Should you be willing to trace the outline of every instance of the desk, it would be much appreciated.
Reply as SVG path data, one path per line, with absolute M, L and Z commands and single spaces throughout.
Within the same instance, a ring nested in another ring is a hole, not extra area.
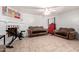
M 24 33 L 26 31 L 22 30 L 20 34 L 24 37 L 25 36 Z
M 4 41 L 3 42 L 5 46 L 5 35 L 0 35 L 0 39 L 4 38 Z
M 5 35 L 0 35 L 0 39 L 4 38 L 3 43 L 4 44 L 0 46 L 1 52 L 5 52 Z

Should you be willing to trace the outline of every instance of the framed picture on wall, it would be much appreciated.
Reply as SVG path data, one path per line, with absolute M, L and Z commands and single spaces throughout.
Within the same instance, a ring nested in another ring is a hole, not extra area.
M 20 13 L 16 12 L 15 17 L 16 18 L 20 19 Z
M 7 6 L 3 6 L 2 9 L 2 14 L 7 15 Z
M 17 18 L 15 19 L 20 19 L 21 18 L 21 14 L 20 13 L 15 11 L 16 10 L 11 10 L 13 9 L 6 7 L 8 6 L 3 6 L 2 9 L 2 14 L 6 15 L 10 17 Z

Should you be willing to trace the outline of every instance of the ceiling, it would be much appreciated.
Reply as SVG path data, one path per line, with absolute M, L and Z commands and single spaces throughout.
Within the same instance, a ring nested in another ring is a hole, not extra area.
M 39 7 L 29 6 L 9 6 L 14 9 L 15 9 L 20 12 L 28 14 L 40 15 L 44 15 L 45 10 L 46 8 Z M 47 7 L 47 9 L 54 10 L 55 9 L 57 11 L 51 11 L 49 15 L 55 15 L 66 12 L 66 11 L 70 11 L 76 9 L 78 9 L 79 7 L 79 6 L 54 6 L 50 7 Z

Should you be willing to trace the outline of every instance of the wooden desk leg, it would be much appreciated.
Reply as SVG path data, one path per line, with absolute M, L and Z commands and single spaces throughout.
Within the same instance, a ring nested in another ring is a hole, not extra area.
M 5 44 L 5 34 L 4 36 L 4 46 Z
M 6 52 L 6 48 L 5 39 L 5 34 L 4 37 L 4 51 L 2 52 Z

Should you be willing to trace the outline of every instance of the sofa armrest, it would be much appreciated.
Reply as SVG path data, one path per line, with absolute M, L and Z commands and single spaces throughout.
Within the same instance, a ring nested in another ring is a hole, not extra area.
M 60 32 L 58 30 L 54 30 L 53 33 L 56 34 L 56 32 Z
M 70 32 L 67 32 L 67 37 L 68 37 Z
M 76 35 L 76 32 L 74 31 L 69 32 L 72 33 L 75 35 Z
M 59 30 L 54 30 L 54 32 L 59 32 Z
M 30 33 L 31 35 L 32 32 L 33 31 L 29 29 L 28 31 L 27 29 L 28 33 Z

